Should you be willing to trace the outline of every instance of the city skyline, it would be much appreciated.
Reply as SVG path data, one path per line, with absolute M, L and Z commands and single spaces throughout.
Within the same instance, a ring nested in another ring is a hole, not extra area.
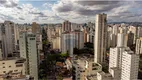
M 104 13 L 100 13 L 96 15 L 95 23 L 89 22 L 85 24 L 79 24 L 73 23 L 67 20 L 66 20 L 60 24 L 51 24 L 41 25 L 35 21 L 31 25 L 23 24 L 17 24 L 14 22 L 8 21 L 4 21 L 6 22 L 0 24 L 0 80 L 20 80 L 18 79 L 27 80 L 84 80 L 133 80 L 142 79 L 142 51 L 142 26 L 137 23 L 135 24 L 137 25 L 121 23 L 115 24 L 108 24 L 108 14 Z
M 61 23 L 65 20 L 68 20 L 72 22 L 83 23 L 91 21 L 91 22 L 95 22 L 95 15 L 99 13 L 106 13 L 108 16 L 108 22 L 138 22 L 142 20 L 142 14 L 141 16 L 142 8 L 141 10 L 142 4 L 141 6 L 142 2 L 137 0 L 122 0 L 124 1 L 114 0 L 109 1 L 107 0 L 100 0 L 102 1 L 92 0 L 87 1 L 85 0 L 50 0 L 1 0 L 0 3 L 0 23 L 4 22 L 6 20 L 12 21 L 16 23 L 29 23 L 36 22 L 40 24 L 45 23 Z

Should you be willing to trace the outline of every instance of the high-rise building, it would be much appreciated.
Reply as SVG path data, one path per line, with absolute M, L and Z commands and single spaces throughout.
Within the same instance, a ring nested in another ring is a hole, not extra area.
M 130 48 L 125 45 L 125 33 L 119 33 L 118 36 L 117 42 L 117 46 L 114 48 L 110 48 L 109 64 L 109 71 L 112 76 L 114 79 L 115 80 L 137 80 L 138 72 L 139 61 L 139 57 L 138 54 L 134 54 L 134 52 L 130 50 Z
M 0 60 L 2 60 L 3 59 L 2 54 L 2 50 L 0 48 Z
M 66 21 L 63 22 L 62 27 L 62 32 L 71 31 L 71 22 L 70 22 L 66 20 Z
M 31 76 L 34 77 L 34 80 L 38 80 L 38 55 L 37 48 L 36 39 L 36 35 L 32 34 L 33 33 L 20 32 L 20 37 L 19 41 L 20 45 L 20 57 L 27 59 L 26 60 L 26 64 L 25 62 L 26 66 L 26 74 Z
M 7 21 L 6 20 L 2 26 L 1 25 L 2 35 L 2 48 L 3 58 L 7 58 L 9 54 L 10 55 L 13 55 L 13 51 L 14 52 L 16 48 L 15 47 L 15 39 L 14 26 L 15 26 L 13 22 Z
M 3 24 L 1 22 L 0 27 L 0 40 L 2 40 L 2 29 L 1 31 Z
M 136 39 L 140 38 L 141 36 L 142 38 L 142 27 L 136 27 Z
M 115 24 L 112 29 L 112 34 L 110 35 L 111 37 L 111 47 L 116 47 L 117 43 L 117 34 L 119 33 L 118 28 L 117 24 L 116 26 Z
M 119 27 L 116 25 L 114 25 L 113 28 L 112 33 L 116 35 L 119 33 Z
M 121 33 L 120 33 L 116 36 L 118 37 L 117 40 L 117 47 L 124 47 L 125 45 L 125 34 Z
M 125 50 L 122 55 L 122 61 L 121 74 L 121 80 L 137 80 L 138 78 L 138 74 L 139 60 L 139 55 L 138 54 L 134 54 L 134 52 L 129 49 L 127 50 Z
M 70 57 L 73 57 L 73 49 L 75 46 L 75 34 L 73 33 L 62 33 L 61 40 L 61 51 L 64 52 L 68 52 L 70 55 Z
M 35 33 L 40 33 L 40 26 L 35 22 L 33 22 L 32 25 L 32 33 L 37 34 Z
M 118 34 L 117 47 L 113 48 L 110 48 L 109 62 L 109 72 L 111 68 L 116 67 L 121 68 L 121 56 L 123 52 L 126 48 L 124 45 L 124 34 Z
M 61 50 L 61 37 L 56 37 L 52 39 L 52 47 L 53 49 L 57 49 Z
M 127 34 L 128 30 L 129 29 L 125 26 L 127 25 L 123 23 L 121 24 L 120 33 L 122 33 Z
M 142 38 L 141 36 L 139 40 L 138 38 L 136 41 L 136 48 L 135 52 L 138 54 L 142 54 Z
M 108 27 L 107 32 L 107 49 L 108 49 L 113 45 L 112 42 L 113 39 L 112 34 L 112 27 Z
M 62 33 L 61 40 L 61 51 L 63 52 L 67 52 L 67 50 L 72 58 L 73 55 L 73 48 L 77 48 L 80 49 L 84 47 L 84 36 L 82 31 L 75 31 L 71 32 L 66 32 Z
M 106 20 L 107 16 L 106 14 L 97 14 L 96 17 L 96 22 L 95 26 L 96 24 L 95 29 L 95 37 L 94 41 L 95 39 L 94 46 L 94 61 L 97 63 L 103 63 L 105 61 L 106 53 L 106 45 L 107 31 L 107 18 Z
M 134 33 L 131 32 L 131 30 L 129 34 L 128 32 L 128 37 L 127 46 L 129 47 L 133 45 L 134 39 Z
M 15 36 L 14 34 L 15 40 L 15 51 L 17 52 L 19 49 L 19 24 L 15 24 L 14 28 L 14 32 Z
M 130 40 L 134 42 L 131 43 L 134 44 L 136 43 L 137 36 L 138 38 L 137 33 L 137 27 L 133 26 L 129 26 L 129 31 L 128 35 L 132 34 L 131 35 L 131 38 L 134 38 Z M 128 44 L 128 45 L 132 46 L 129 44 Z M 129 37 L 128 36 L 128 38 L 129 38 Z M 129 42 L 129 39 L 128 40 Z
M 117 41 L 117 35 L 113 34 L 109 35 L 111 36 L 110 41 L 111 41 L 111 45 L 109 46 L 113 47 L 116 47 Z

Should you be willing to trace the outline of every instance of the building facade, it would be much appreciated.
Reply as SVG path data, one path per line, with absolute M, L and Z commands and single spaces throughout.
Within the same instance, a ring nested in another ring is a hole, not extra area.
M 96 17 L 96 22 L 95 26 L 96 24 L 95 29 L 95 35 L 94 50 L 94 61 L 97 63 L 103 63 L 105 61 L 106 53 L 106 44 L 107 30 L 107 19 L 106 21 L 107 15 L 105 14 L 97 14 Z
M 138 78 L 138 74 L 139 60 L 139 55 L 138 54 L 134 54 L 134 52 L 129 49 L 127 50 L 125 50 L 122 55 L 122 63 L 121 76 L 121 80 L 137 80 Z
M 34 77 L 34 80 L 38 80 L 38 58 L 39 60 L 38 54 L 36 40 L 36 36 L 35 35 L 31 33 L 21 32 L 20 35 L 20 41 L 19 39 L 20 45 L 20 57 L 27 59 L 26 60 L 26 64 L 25 62 L 26 66 L 26 74 L 31 76 Z
M 2 50 L 3 56 L 2 54 L 3 58 L 7 58 L 9 54 L 11 56 L 12 56 L 14 51 L 16 50 L 15 45 L 15 39 L 14 26 L 15 26 L 13 22 L 7 21 L 6 20 L 2 26 L 1 27 L 2 32 L 1 30 L 2 34 Z

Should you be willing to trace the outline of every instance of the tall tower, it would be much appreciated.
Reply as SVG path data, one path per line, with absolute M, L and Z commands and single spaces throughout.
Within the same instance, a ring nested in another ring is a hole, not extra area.
M 7 21 L 5 21 L 1 28 L 2 32 L 1 30 L 2 34 L 2 48 L 3 58 L 7 58 L 9 56 L 7 55 L 12 55 L 15 50 L 15 40 L 14 27 L 15 26 L 13 22 Z
M 20 37 L 19 41 L 20 47 L 20 57 L 27 59 L 26 60 L 26 64 L 25 62 L 26 66 L 26 74 L 30 75 L 30 76 L 34 77 L 34 80 L 38 80 L 38 54 L 37 50 L 36 37 L 35 35 L 31 33 L 21 32 L 20 33 Z
M 96 21 L 95 26 L 96 24 L 95 29 L 95 37 L 94 52 L 94 61 L 97 63 L 103 63 L 105 61 L 106 53 L 106 44 L 107 30 L 107 19 L 106 21 L 107 15 L 105 14 L 97 14 L 96 17 Z

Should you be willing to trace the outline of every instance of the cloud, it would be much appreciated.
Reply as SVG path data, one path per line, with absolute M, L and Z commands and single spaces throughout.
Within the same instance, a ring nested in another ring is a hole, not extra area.
M 142 5 L 138 5 L 141 3 L 137 2 L 130 2 L 132 3 L 128 2 L 127 4 L 119 7 L 115 8 L 108 12 L 108 19 L 114 21 L 115 22 L 119 21 L 119 22 L 123 21 L 128 22 L 134 22 L 138 21 L 139 23 L 139 20 L 142 20 L 142 13 L 141 15 L 142 10 L 142 8 L 141 10 Z M 130 4 L 132 5 L 129 5 Z M 135 6 L 136 5 L 138 6 Z
M 34 21 L 38 22 L 39 23 L 54 23 L 63 22 L 63 20 L 68 20 L 75 23 L 83 23 L 88 22 L 90 21 L 95 22 L 95 15 L 99 13 L 107 13 L 108 17 L 108 22 L 111 21 L 134 21 L 138 21 L 142 20 L 142 14 L 141 16 L 142 10 L 141 6 L 142 8 L 141 2 L 131 1 L 99 1 L 93 0 L 95 1 L 77 0 L 61 0 L 53 4 L 49 3 L 51 2 L 45 3 L 39 7 L 34 6 L 31 4 L 24 4 L 18 5 L 18 2 L 14 2 L 19 0 L 0 0 L 0 21 L 9 20 L 10 20 L 16 23 L 31 23 Z M 41 7 L 45 7 L 47 8 L 42 8 L 41 10 Z M 10 4 L 9 5 L 9 6 L 6 5 Z
M 53 4 L 49 3 L 44 3 L 42 6 L 42 7 L 46 8 L 50 8 L 54 5 Z
M 23 18 L 19 17 L 20 20 L 26 20 Z
M 41 10 L 35 7 L 31 4 L 21 4 L 23 5 L 19 5 L 15 7 L 9 8 L 8 8 L 4 6 L 0 6 L 0 21 L 5 20 L 10 20 L 16 23 L 31 23 L 33 22 L 44 23 L 57 22 L 55 21 L 59 22 L 62 21 L 57 17 L 56 16 L 53 12 L 54 11 L 46 10 Z
M 89 15 L 93 15 L 98 13 L 105 12 L 111 10 L 116 7 L 118 7 L 122 5 L 122 3 L 118 1 L 84 1 L 80 0 L 78 1 L 72 0 L 74 1 L 66 0 L 62 0 L 56 4 L 54 4 L 52 9 L 54 10 L 52 11 L 55 11 L 59 13 L 65 12 L 69 12 L 72 11 L 78 14 L 83 15 L 87 15 L 87 16 Z
M 7 8 L 12 7 L 16 7 L 18 4 L 18 0 L 0 0 L 0 6 L 9 7 Z
M 91 1 L 81 0 L 60 0 L 59 2 L 53 5 L 52 10 L 59 16 L 65 19 L 67 19 L 71 20 L 75 22 L 75 21 L 79 22 L 83 21 L 81 22 L 94 21 L 95 19 L 95 15 L 99 13 L 107 13 L 108 15 L 108 21 L 125 21 L 123 20 L 130 21 L 136 21 L 138 20 L 134 18 L 136 17 L 140 19 L 141 14 L 142 10 L 141 8 L 142 6 L 142 2 L 134 1 L 121 0 L 113 1 L 108 0 L 106 1 L 101 1 L 95 0 Z M 84 20 L 85 18 L 86 20 Z M 87 16 L 87 19 L 86 18 Z M 78 20 L 80 21 L 77 21 Z

